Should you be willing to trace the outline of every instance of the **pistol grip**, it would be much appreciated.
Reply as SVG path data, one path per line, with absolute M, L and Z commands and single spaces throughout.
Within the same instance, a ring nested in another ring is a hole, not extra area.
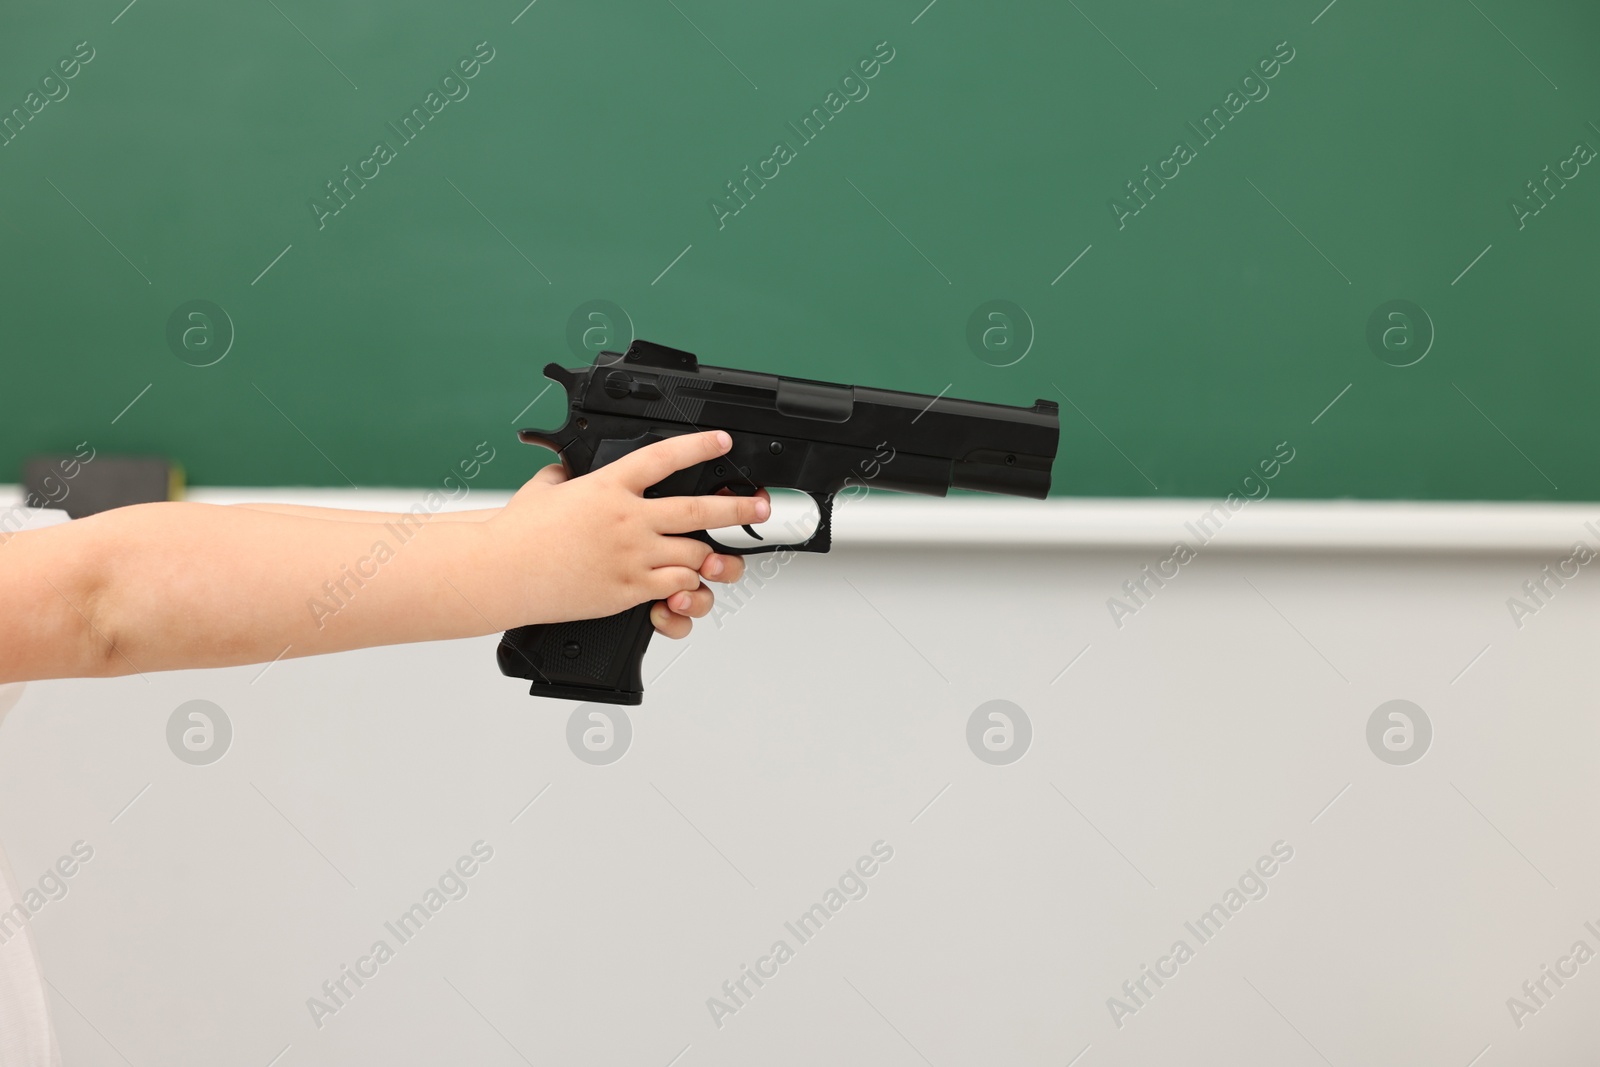
M 654 629 L 649 616 L 653 602 L 647 602 L 605 618 L 524 626 L 505 632 L 496 654 L 503 674 L 531 680 L 530 696 L 638 706 L 642 701 L 641 663 Z

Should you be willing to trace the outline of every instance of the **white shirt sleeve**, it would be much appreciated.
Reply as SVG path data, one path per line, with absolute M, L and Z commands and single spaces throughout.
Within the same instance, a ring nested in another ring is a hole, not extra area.
M 61 1067 L 59 1046 L 51 1022 L 43 972 L 31 929 L 32 914 L 2 852 L 0 852 L 0 1067 Z
M 43 971 L 31 929 L 32 912 L 0 848 L 0 1067 L 61 1067 L 60 1050 L 51 1024 Z M 70 520 L 68 514 L 56 509 L 0 508 L 0 530 L 10 533 L 42 528 Z M 24 683 L 0 685 L 0 721 L 23 695 Z

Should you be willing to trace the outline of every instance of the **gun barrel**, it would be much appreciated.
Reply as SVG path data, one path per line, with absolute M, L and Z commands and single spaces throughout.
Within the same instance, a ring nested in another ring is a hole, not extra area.
M 1042 398 L 1027 408 L 940 396 L 936 398 L 910 393 L 859 387 L 855 389 L 857 408 L 867 419 L 900 426 L 899 435 L 889 435 L 889 441 L 905 440 L 905 450 L 950 461 L 945 489 L 954 488 L 1043 499 L 1048 495 L 1059 436 L 1058 406 Z M 904 419 L 907 409 L 915 410 L 910 420 Z
M 574 424 L 600 414 L 640 422 L 716 427 L 733 432 L 804 442 L 813 454 L 796 480 L 816 490 L 837 491 L 856 463 L 854 454 L 889 446 L 896 458 L 874 476 L 874 485 L 885 489 L 942 496 L 953 488 L 1038 498 L 1047 497 L 1059 436 L 1058 405 L 1043 398 L 1026 407 L 811 380 L 700 364 L 694 355 L 636 339 L 625 354 L 601 353 L 591 367 L 569 370 L 550 363 L 545 373 L 568 388 Z M 563 433 L 529 431 L 523 439 L 562 446 Z

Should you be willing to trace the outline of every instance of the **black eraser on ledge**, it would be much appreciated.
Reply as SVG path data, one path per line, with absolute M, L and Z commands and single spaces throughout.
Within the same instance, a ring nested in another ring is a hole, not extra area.
M 140 456 L 121 456 L 99 453 L 87 446 L 80 446 L 77 452 L 70 454 L 40 454 L 24 460 L 23 471 L 24 504 L 29 507 L 64 510 L 74 519 L 127 505 L 181 499 L 185 478 L 180 467 L 160 457 Z

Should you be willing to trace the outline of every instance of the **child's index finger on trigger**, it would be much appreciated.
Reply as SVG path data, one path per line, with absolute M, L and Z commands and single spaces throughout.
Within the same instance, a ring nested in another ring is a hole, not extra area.
M 726 432 L 717 430 L 679 435 L 645 446 L 617 460 L 613 465 L 627 487 L 640 493 L 677 471 L 724 454 L 731 446 L 731 439 Z

